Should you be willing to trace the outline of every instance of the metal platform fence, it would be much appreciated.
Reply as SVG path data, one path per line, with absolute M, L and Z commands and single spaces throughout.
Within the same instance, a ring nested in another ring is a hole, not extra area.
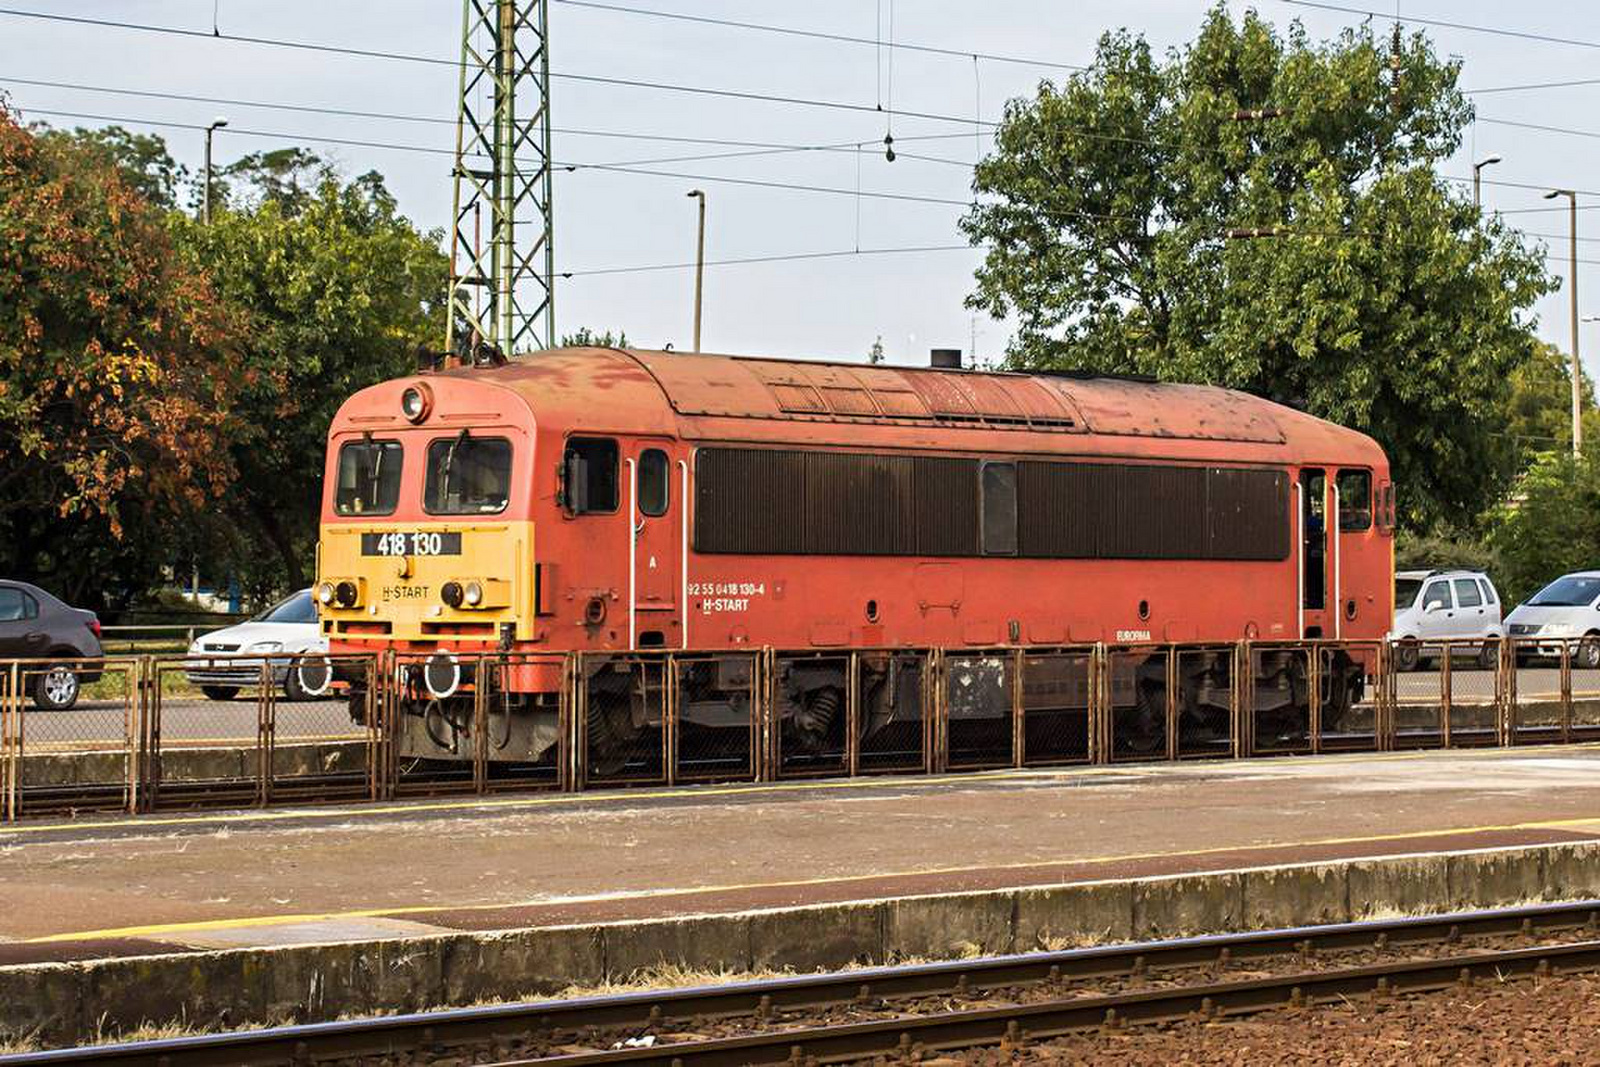
M 0 819 L 106 811 L 128 813 L 530 790 L 572 791 L 626 786 L 968 772 L 1012 768 L 1600 741 L 1600 655 L 1575 642 L 1440 642 L 1399 656 L 1384 642 L 1243 642 L 1232 644 L 1086 644 L 1055 647 L 705 650 L 580 653 L 473 653 L 441 666 L 424 655 L 132 657 L 77 662 L 0 661 Z M 49 710 L 64 668 L 78 677 L 78 701 L 70 710 Z M 456 700 L 429 700 L 429 666 L 451 672 Z

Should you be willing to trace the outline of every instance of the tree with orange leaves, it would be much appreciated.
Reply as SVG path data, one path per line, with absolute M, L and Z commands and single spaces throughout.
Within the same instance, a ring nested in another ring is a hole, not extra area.
M 0 575 L 39 579 L 73 602 L 100 607 L 152 585 L 159 567 L 173 559 L 187 521 L 231 484 L 230 409 L 239 378 L 239 320 L 218 301 L 206 276 L 172 245 L 164 213 L 148 204 L 120 173 L 71 143 L 43 140 L 26 129 L 0 104 Z

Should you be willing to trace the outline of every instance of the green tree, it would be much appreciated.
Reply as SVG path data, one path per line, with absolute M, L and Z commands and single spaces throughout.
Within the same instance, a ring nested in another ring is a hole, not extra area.
M 351 392 L 412 371 L 418 345 L 437 346 L 441 338 L 448 267 L 438 233 L 421 233 L 401 214 L 378 174 L 368 173 L 347 182 L 300 151 L 277 166 L 232 168 L 229 204 L 208 227 L 187 219 L 176 224 L 191 255 L 211 273 L 221 297 L 249 322 L 236 416 L 241 428 L 230 457 L 240 476 L 212 531 L 254 595 L 308 582 L 318 524 L 326 434 L 334 414 Z
M 1474 532 L 1461 530 L 1447 525 L 1442 526 L 1429 534 L 1417 534 L 1407 530 L 1399 530 L 1394 549 L 1396 570 L 1457 569 L 1485 571 L 1498 580 L 1501 573 L 1500 562 L 1494 551 L 1487 546 L 1483 537 Z
M 174 248 L 163 216 L 111 160 L 111 152 L 76 139 L 35 136 L 0 107 L 0 573 L 36 579 L 70 600 L 103 610 L 154 584 L 173 547 L 231 481 L 232 409 L 241 366 L 239 325 L 206 278 Z
M 1547 343 L 1538 342 L 1530 359 L 1512 372 L 1501 441 L 1505 470 L 1514 477 L 1527 469 L 1542 452 L 1571 451 L 1571 362 L 1567 354 Z M 1585 442 L 1600 441 L 1600 411 L 1595 408 L 1593 382 L 1586 372 L 1581 381 L 1581 412 Z
M 1565 451 L 1542 454 L 1517 484 L 1514 493 L 1488 514 L 1489 544 L 1501 562 L 1504 591 L 1509 603 L 1519 602 L 1557 576 L 1570 571 L 1593 568 L 1600 559 L 1600 460 L 1593 452 L 1577 459 Z
M 80 158 L 91 157 L 101 168 L 120 170 L 123 183 L 154 207 L 171 210 L 177 206 L 181 189 L 189 180 L 188 170 L 173 159 L 164 140 L 156 135 L 134 133 L 120 126 L 112 125 L 94 129 L 54 130 L 36 126 L 33 131 L 47 143 L 68 145 L 81 151 Z
M 619 331 L 615 334 L 609 329 L 602 333 L 596 333 L 588 327 L 581 327 L 577 331 L 563 336 L 558 347 L 605 347 L 628 348 L 629 344 L 625 331 Z
M 1216 383 L 1251 391 L 1369 433 L 1388 449 L 1408 522 L 1469 521 L 1496 495 L 1494 434 L 1506 405 L 1510 375 L 1531 356 L 1530 307 L 1550 285 L 1541 257 L 1437 177 L 1433 166 L 1455 150 L 1473 111 L 1456 86 L 1458 64 L 1439 60 L 1420 34 L 1401 40 L 1396 55 L 1365 26 L 1315 45 L 1296 23 L 1283 38 L 1252 11 L 1236 24 L 1219 4 L 1191 44 L 1159 61 L 1143 39 L 1123 32 L 1102 36 L 1091 68 L 1008 105 L 993 153 L 974 174 L 979 200 L 961 223 L 970 240 L 988 249 L 968 305 L 1017 322 L 1007 361 L 1018 368 L 1069 367 Z M 1229 241 L 1228 229 L 1264 227 L 1275 236 Z M 1284 109 L 1280 116 L 1237 122 L 1238 109 Z

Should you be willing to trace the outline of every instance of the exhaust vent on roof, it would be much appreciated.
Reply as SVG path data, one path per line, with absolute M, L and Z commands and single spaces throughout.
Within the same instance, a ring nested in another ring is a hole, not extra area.
M 930 364 L 933 368 L 946 369 L 962 369 L 962 353 L 960 349 L 944 348 L 935 348 L 930 350 Z

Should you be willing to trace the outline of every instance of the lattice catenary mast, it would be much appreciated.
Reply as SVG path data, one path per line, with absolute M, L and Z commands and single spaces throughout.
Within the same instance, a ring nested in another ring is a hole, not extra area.
M 554 276 L 547 0 L 464 0 L 451 241 L 452 274 L 446 345 L 453 352 L 465 341 L 490 343 L 508 357 L 518 352 L 555 346 Z

